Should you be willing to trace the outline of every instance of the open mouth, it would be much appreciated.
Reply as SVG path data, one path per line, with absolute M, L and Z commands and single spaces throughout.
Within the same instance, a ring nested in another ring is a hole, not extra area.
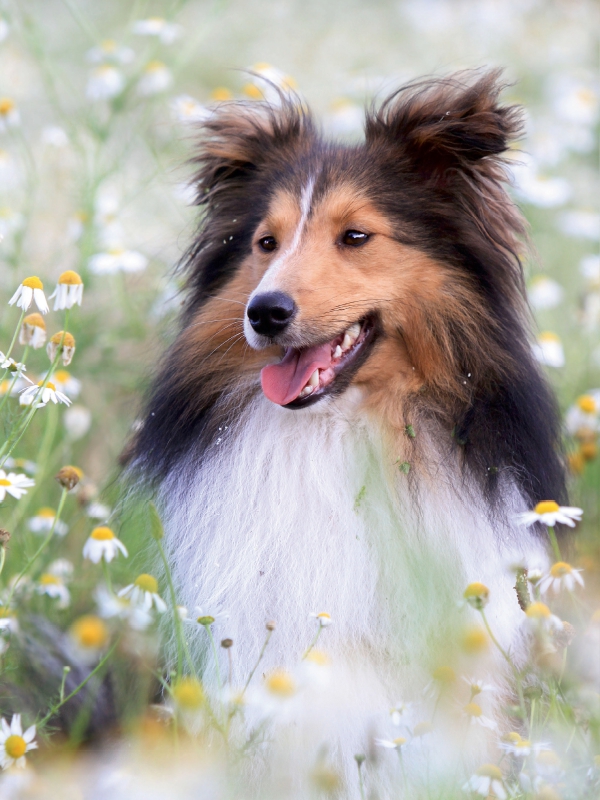
M 366 359 L 369 351 L 376 338 L 377 329 L 375 315 L 370 315 L 352 324 L 333 339 L 321 344 L 300 349 L 288 347 L 279 363 L 264 367 L 261 372 L 261 384 L 265 396 L 273 402 L 291 409 L 301 408 L 315 403 L 327 394 L 334 392 L 339 393 L 345 389 L 356 371 Z

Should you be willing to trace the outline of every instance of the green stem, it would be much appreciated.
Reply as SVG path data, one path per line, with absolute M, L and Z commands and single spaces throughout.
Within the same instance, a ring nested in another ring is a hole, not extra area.
M 44 718 L 37 724 L 37 728 L 40 729 L 52 718 L 61 707 L 71 699 L 89 682 L 91 678 L 101 670 L 115 650 L 119 642 L 118 638 L 96 666 L 88 675 L 71 693 L 61 700 L 49 710 Z
M 362 771 L 362 762 L 357 762 L 359 781 L 359 788 L 361 800 L 365 800 L 364 784 L 363 780 Z
M 316 644 L 320 636 L 323 626 L 319 623 L 319 627 L 315 636 L 304 653 L 301 660 L 305 660 L 309 654 Z
M 22 310 L 19 321 L 16 328 L 11 342 L 7 352 L 6 351 L 5 357 L 8 358 L 10 357 L 15 344 L 24 318 L 27 310 Z M 3 374 L 6 375 L 6 372 Z
M 0 415 L 2 411 L 11 394 L 16 383 L 20 376 L 18 370 L 14 375 L 14 376 L 0 404 Z M 21 363 L 25 363 L 28 354 L 29 348 L 28 344 L 25 349 L 23 354 Z
M 2 572 L 5 564 L 6 554 L 6 547 L 7 546 L 4 545 L 0 546 L 0 576 Z
M 479 609 L 479 610 L 486 629 L 492 641 L 504 658 L 510 667 L 515 679 L 519 701 L 519 704 L 524 722 L 527 722 L 527 716 L 525 702 L 521 682 L 521 678 L 518 671 L 512 661 L 510 657 L 500 644 L 493 633 L 489 624 L 483 608 Z
M 177 609 L 176 595 L 173 582 L 170 568 L 161 541 L 156 539 L 157 544 L 164 567 L 171 602 L 173 618 L 175 628 L 177 645 L 177 678 L 182 674 L 184 641 L 182 629 L 182 622 Z M 189 649 L 186 654 L 191 664 L 191 659 L 189 655 Z
M 68 491 L 67 489 L 63 487 L 61 497 L 58 506 L 57 511 L 48 534 L 33 555 L 27 562 L 13 583 L 5 604 L 9 608 L 13 596 L 17 586 L 20 581 L 50 542 L 54 534 L 54 530 L 62 512 Z
M 562 559 L 559 547 L 554 528 L 553 526 L 548 526 L 547 529 L 548 533 L 552 546 L 555 557 L 557 562 L 560 562 L 564 559 Z
M 251 671 L 249 675 L 240 696 L 242 699 L 258 667 L 261 662 L 268 644 L 273 631 L 272 630 L 268 630 L 266 637 L 256 663 Z
M 210 628 L 210 624 L 204 624 L 205 630 L 206 630 L 210 640 L 214 658 L 215 662 L 219 693 L 222 689 L 222 682 L 218 654 L 215 641 Z

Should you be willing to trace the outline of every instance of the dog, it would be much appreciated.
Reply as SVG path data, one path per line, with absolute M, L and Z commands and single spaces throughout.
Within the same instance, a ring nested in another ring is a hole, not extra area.
M 165 525 L 165 545 L 179 597 L 189 607 L 230 614 L 219 630 L 233 639 L 233 682 L 241 685 L 257 661 L 268 619 L 278 623 L 255 680 L 273 667 L 293 668 L 315 633 L 315 612 L 327 612 L 333 622 L 319 638 L 338 670 L 327 708 L 312 728 L 315 744 L 326 740 L 348 760 L 368 747 L 393 701 L 419 696 L 439 662 L 456 663 L 465 612 L 456 606 L 467 584 L 478 580 L 490 588 L 488 619 L 501 646 L 519 658 L 523 616 L 507 564 L 512 558 L 547 564 L 546 546 L 538 529 L 517 527 L 514 517 L 547 497 L 564 502 L 565 480 L 557 406 L 534 358 L 520 257 L 526 245 L 526 224 L 506 191 L 506 151 L 521 134 L 521 109 L 501 103 L 502 73 L 493 69 L 413 82 L 366 111 L 364 142 L 340 143 L 324 139 L 306 106 L 296 97 L 283 94 L 277 104 L 235 102 L 220 104 L 202 125 L 197 156 L 197 204 L 203 212 L 199 231 L 183 262 L 188 288 L 179 331 L 160 366 L 131 453 L 134 472 L 154 487 Z M 493 653 L 486 662 L 491 674 L 506 673 Z

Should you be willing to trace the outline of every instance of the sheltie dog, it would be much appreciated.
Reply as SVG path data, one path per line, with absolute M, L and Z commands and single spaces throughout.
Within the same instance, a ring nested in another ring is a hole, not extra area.
M 457 608 L 466 584 L 478 580 L 490 588 L 488 619 L 500 644 L 518 660 L 523 618 L 507 562 L 519 558 L 546 564 L 545 546 L 538 531 L 515 526 L 515 515 L 547 497 L 562 502 L 565 492 L 556 405 L 532 354 L 520 254 L 526 238 L 524 221 L 506 192 L 503 154 L 520 133 L 520 109 L 500 104 L 500 72 L 478 71 L 409 84 L 366 112 L 364 141 L 357 144 L 325 141 L 306 107 L 296 97 L 282 96 L 278 104 L 233 102 L 218 106 L 202 126 L 198 155 L 197 202 L 203 213 L 199 232 L 185 260 L 188 293 L 177 337 L 162 361 L 132 452 L 135 470 L 155 485 L 166 530 L 165 542 L 177 590 L 186 606 L 230 614 L 217 631 L 233 639 L 233 682 L 241 685 L 256 662 L 270 618 L 278 624 L 254 681 L 274 667 L 293 668 L 316 631 L 312 612 L 327 612 L 333 622 L 319 639 L 337 671 L 311 731 L 315 747 L 326 741 L 349 758 L 367 748 L 371 734 L 385 735 L 390 703 L 419 696 L 436 666 L 460 662 L 460 631 L 474 611 Z M 497 679 L 502 670 L 490 654 L 484 667 Z

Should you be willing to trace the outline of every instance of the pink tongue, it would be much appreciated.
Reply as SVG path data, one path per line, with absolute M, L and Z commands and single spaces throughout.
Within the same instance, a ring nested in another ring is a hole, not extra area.
M 273 402 L 280 405 L 285 405 L 296 399 L 307 383 L 315 369 L 325 369 L 330 366 L 332 358 L 331 353 L 331 342 L 320 346 L 305 349 L 301 351 L 291 348 L 286 353 L 282 361 L 277 364 L 264 367 L 261 372 L 261 383 L 263 391 L 266 397 Z

